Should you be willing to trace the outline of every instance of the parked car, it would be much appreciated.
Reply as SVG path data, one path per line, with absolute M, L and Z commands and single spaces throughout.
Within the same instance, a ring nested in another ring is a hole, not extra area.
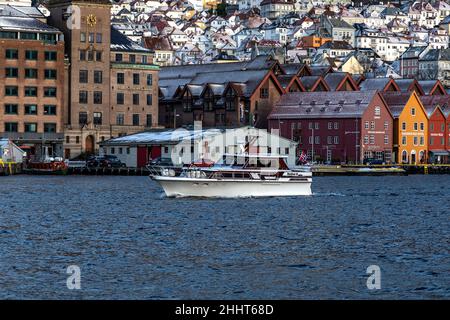
M 174 165 L 171 158 L 166 158 L 158 157 L 156 158 L 151 160 L 149 163 L 150 166 L 174 166 Z
M 120 161 L 121 160 L 116 157 L 118 156 L 109 155 L 106 155 L 102 156 L 96 156 L 88 159 L 86 163 L 88 167 L 125 167 L 125 164 Z
M 363 164 L 368 165 L 381 165 L 385 164 L 383 160 L 371 158 L 367 158 L 363 160 Z

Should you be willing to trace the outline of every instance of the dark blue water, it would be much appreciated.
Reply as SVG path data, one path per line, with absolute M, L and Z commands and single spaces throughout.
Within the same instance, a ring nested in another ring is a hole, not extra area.
M 314 177 L 313 187 L 314 195 L 307 197 L 225 200 L 165 199 L 156 184 L 145 177 L 83 177 L 79 176 L 57 177 L 22 176 L 0 177 L 0 298 L 17 299 L 230 299 L 387 298 L 391 299 L 450 298 L 450 176 L 373 177 Z M 68 290 L 66 284 L 68 265 L 78 265 L 81 269 L 81 290 Z M 366 268 L 374 264 L 381 268 L 381 290 L 368 290 Z

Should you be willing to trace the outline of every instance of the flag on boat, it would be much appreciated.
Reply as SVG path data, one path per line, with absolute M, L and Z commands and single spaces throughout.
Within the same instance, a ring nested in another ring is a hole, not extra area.
M 302 151 L 299 157 L 299 162 L 302 163 L 306 162 L 307 161 L 307 157 L 306 153 L 302 150 Z

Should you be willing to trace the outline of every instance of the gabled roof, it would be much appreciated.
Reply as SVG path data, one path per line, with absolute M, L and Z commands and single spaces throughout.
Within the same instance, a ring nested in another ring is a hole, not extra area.
M 439 113 L 440 111 L 445 118 L 445 115 L 444 110 L 448 109 L 450 105 L 450 96 L 434 95 L 426 95 L 428 96 L 423 96 L 420 98 L 422 103 L 424 107 L 427 112 L 428 117 L 429 117 L 438 109 Z
M 382 96 L 390 110 L 394 118 L 398 118 L 402 112 L 408 101 L 414 96 L 417 100 L 424 113 L 427 111 L 424 109 L 420 99 L 415 91 L 410 92 L 385 92 L 381 93 Z
M 397 79 L 395 81 L 399 87 L 402 92 L 406 92 L 416 90 L 419 95 L 424 95 L 424 92 L 417 80 L 413 79 Z
M 294 83 L 298 85 L 301 91 L 306 91 L 305 87 L 303 85 L 299 79 L 296 75 L 278 75 L 277 78 L 279 82 L 286 92 L 289 92 L 289 90 Z
M 425 95 L 447 95 L 447 93 L 440 80 L 419 80 L 418 82 L 420 86 L 421 86 L 423 90 Z
M 311 66 L 309 67 L 312 76 L 324 76 L 329 73 L 334 71 L 333 70 L 332 67 L 328 66 Z
M 316 91 L 319 86 L 323 86 L 326 90 L 326 91 L 330 91 L 328 84 L 327 84 L 322 76 L 305 76 L 300 78 L 300 80 L 306 90 L 312 92 Z
M 358 118 L 362 116 L 369 105 L 378 94 L 376 90 L 369 90 L 364 92 L 360 91 L 309 92 L 300 92 L 286 93 L 274 107 L 268 118 L 269 119 L 284 119 L 307 118 Z
M 353 79 L 348 73 L 344 72 L 333 72 L 335 73 L 330 73 L 325 76 L 324 79 L 331 91 L 341 91 L 345 83 L 347 83 L 352 87 L 353 91 L 359 90 L 358 86 L 354 81 Z
M 361 91 L 366 90 L 370 90 L 374 89 L 376 90 L 385 92 L 390 91 L 400 91 L 400 89 L 396 82 L 391 78 L 385 77 L 383 78 L 370 78 L 365 80 L 360 83 L 360 89 Z
M 285 73 L 289 75 L 293 75 L 302 76 L 304 72 L 304 75 L 311 75 L 311 71 L 308 65 L 303 63 L 292 63 L 290 64 L 282 64 L 281 66 Z

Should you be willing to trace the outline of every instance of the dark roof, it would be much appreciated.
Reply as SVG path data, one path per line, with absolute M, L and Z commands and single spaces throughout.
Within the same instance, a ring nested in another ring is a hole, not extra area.
M 137 44 L 130 39 L 126 36 L 121 33 L 112 26 L 111 27 L 111 51 L 128 52 L 135 52 L 150 53 L 154 51 L 145 48 L 140 45 Z
M 33 17 L 28 15 L 24 12 L 12 6 L 8 5 L 0 5 L 0 25 L 2 30 L 15 31 L 25 30 L 28 31 L 60 33 L 61 31 Z
M 394 117 L 398 117 L 401 113 L 412 94 L 411 92 L 383 92 L 381 94 L 389 108 Z
M 348 73 L 342 72 L 333 72 L 335 73 L 330 73 L 325 76 L 324 79 L 331 91 L 335 91 L 344 79 L 348 77 Z M 350 82 L 351 81 L 353 80 L 349 78 Z
M 345 21 L 341 19 L 333 18 L 328 18 L 333 27 L 340 28 L 349 28 L 354 29 L 354 27 Z
M 450 49 L 431 49 L 419 60 L 424 61 L 436 61 L 440 60 L 449 61 L 450 59 Z
M 290 74 L 286 75 L 278 75 L 277 78 L 283 88 L 286 89 L 289 84 L 290 84 L 292 80 L 296 75 L 294 74 Z
M 310 66 L 311 74 L 313 76 L 324 76 L 328 73 L 331 72 L 332 68 L 329 66 Z
M 268 118 L 271 119 L 310 118 L 350 118 L 361 117 L 366 109 L 377 94 L 377 90 L 369 90 L 365 91 L 349 91 L 327 92 L 299 92 L 287 93 L 282 96 L 280 100 L 275 106 Z
M 421 101 L 429 116 L 433 113 L 437 106 L 440 106 L 442 111 L 447 111 L 449 110 L 450 102 L 450 96 L 448 95 L 442 96 L 444 95 L 432 95 L 430 96 L 421 96 Z
M 172 51 L 173 49 L 172 45 L 168 38 L 165 36 L 158 36 L 154 37 L 144 37 L 143 40 L 145 47 L 152 50 Z
M 441 81 L 438 80 L 419 80 L 418 82 L 419 84 L 422 88 L 424 92 L 424 94 L 428 95 L 431 94 L 431 90 Z M 445 92 L 445 89 L 444 90 Z
M 282 64 L 281 66 L 285 72 L 286 74 L 291 75 L 298 75 L 298 74 L 300 71 L 305 65 L 304 63 L 293 63 L 291 64 Z
M 373 90 L 383 91 L 388 83 L 391 79 L 392 78 L 385 77 L 383 78 L 373 78 L 367 79 L 361 82 L 360 85 L 360 90 L 370 90 L 375 89 Z
M 319 49 L 326 49 L 345 50 L 353 50 L 353 47 L 346 41 L 328 41 L 319 47 Z

